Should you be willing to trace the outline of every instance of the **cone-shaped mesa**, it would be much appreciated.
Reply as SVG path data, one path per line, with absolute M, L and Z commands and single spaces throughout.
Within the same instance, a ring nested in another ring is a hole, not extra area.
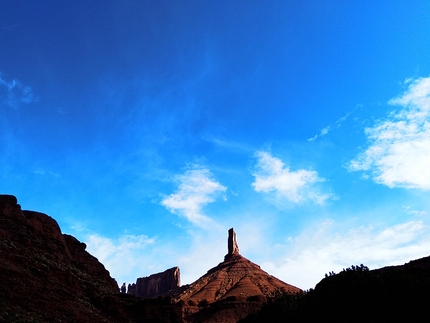
M 236 234 L 233 228 L 232 228 L 228 230 L 228 254 L 224 257 L 227 258 L 234 255 L 239 255 L 239 249 L 236 238 Z

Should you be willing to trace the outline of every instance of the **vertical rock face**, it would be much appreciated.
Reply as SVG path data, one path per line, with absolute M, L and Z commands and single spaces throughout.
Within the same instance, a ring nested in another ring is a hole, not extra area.
M 228 253 L 225 257 L 225 261 L 226 260 L 232 256 L 235 255 L 239 255 L 239 249 L 236 238 L 236 234 L 233 228 L 232 228 L 228 230 Z
M 173 267 L 163 272 L 151 275 L 147 277 L 138 278 L 135 284 L 129 284 L 127 293 L 144 298 L 151 298 L 159 296 L 171 291 L 180 287 L 180 272 L 179 267 Z

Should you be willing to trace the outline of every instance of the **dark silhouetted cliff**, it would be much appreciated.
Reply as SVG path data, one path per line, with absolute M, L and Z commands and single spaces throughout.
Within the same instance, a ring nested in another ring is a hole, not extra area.
M 130 295 L 120 294 L 116 282 L 102 264 L 85 250 L 87 246 L 70 235 L 62 234 L 57 222 L 46 214 L 22 210 L 15 197 L 10 195 L 0 195 L 0 322 L 153 322 L 182 322 L 179 309 L 171 305 L 168 300 L 144 300 Z
M 308 292 L 295 295 L 284 295 L 264 306 L 260 312 L 249 316 L 240 322 L 245 323 L 270 322 L 370 322 L 423 322 L 428 320 L 428 313 L 430 306 L 430 257 L 412 261 L 404 265 L 387 267 L 371 271 L 363 265 L 351 267 L 337 274 L 332 274 L 323 279 L 316 287 Z

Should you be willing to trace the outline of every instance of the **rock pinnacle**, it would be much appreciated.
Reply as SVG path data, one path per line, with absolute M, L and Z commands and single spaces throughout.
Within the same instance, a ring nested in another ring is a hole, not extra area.
M 225 257 L 225 259 L 229 258 L 234 255 L 239 255 L 239 249 L 236 238 L 236 234 L 233 228 L 232 228 L 228 230 L 228 253 Z

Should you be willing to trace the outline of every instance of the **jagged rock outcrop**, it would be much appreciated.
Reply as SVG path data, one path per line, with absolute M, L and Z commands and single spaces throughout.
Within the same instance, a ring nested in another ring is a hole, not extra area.
M 138 278 L 135 284 L 128 285 L 128 289 L 127 293 L 144 298 L 151 298 L 160 296 L 165 295 L 169 292 L 175 290 L 180 287 L 180 271 L 179 267 L 173 267 L 163 272 L 154 274 L 147 277 Z
M 267 300 L 284 293 L 294 293 L 302 291 L 298 288 L 288 284 L 270 275 L 264 271 L 259 266 L 240 255 L 235 233 L 233 229 L 229 229 L 228 251 L 224 261 L 217 266 L 209 270 L 206 274 L 190 285 L 184 286 L 173 296 L 173 301 L 182 305 L 184 321 L 191 323 L 234 323 L 252 313 L 258 311 Z
M 46 214 L 30 211 L 23 211 L 13 195 L 0 195 L 0 322 L 95 322 L 155 322 L 182 322 L 180 309 L 174 306 L 167 300 L 144 300 L 130 295 L 120 294 L 116 282 L 102 264 L 85 250 L 87 246 L 70 235 L 62 234 L 58 223 Z

